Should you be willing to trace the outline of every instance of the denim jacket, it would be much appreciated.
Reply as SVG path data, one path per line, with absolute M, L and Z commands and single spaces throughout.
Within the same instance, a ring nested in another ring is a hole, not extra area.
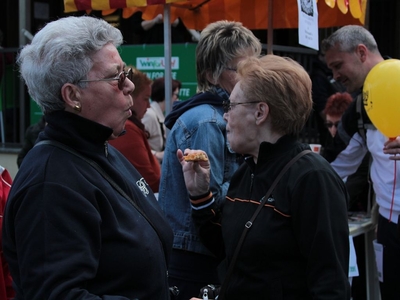
M 196 96 L 185 104 L 179 102 L 181 114 L 174 119 L 174 124 L 168 136 L 162 166 L 162 170 L 159 194 L 159 202 L 174 232 L 173 248 L 208 255 L 212 255 L 201 242 L 192 218 L 192 210 L 187 190 L 185 186 L 181 165 L 176 156 L 177 149 L 185 150 L 187 148 L 204 150 L 207 154 L 211 165 L 210 182 L 210 188 L 219 207 L 223 205 L 231 177 L 239 165 L 235 155 L 229 147 L 226 137 L 226 123 L 223 118 L 222 97 L 209 93 L 204 93 Z M 188 110 L 182 109 L 182 105 L 188 107 Z M 175 107 L 171 114 L 177 111 Z M 167 118 L 166 123 L 172 118 Z

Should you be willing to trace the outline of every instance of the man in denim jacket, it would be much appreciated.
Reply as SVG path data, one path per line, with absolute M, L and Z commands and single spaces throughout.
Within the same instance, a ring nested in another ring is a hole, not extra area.
M 200 288 L 209 283 L 218 282 L 217 269 L 218 262 L 202 243 L 192 220 L 192 210 L 185 185 L 181 166 L 176 156 L 177 150 L 189 148 L 204 150 L 207 154 L 211 164 L 210 187 L 219 208 L 223 205 L 231 176 L 239 166 L 236 155 L 229 147 L 226 137 L 226 123 L 223 119 L 223 101 L 228 101 L 230 93 L 236 83 L 236 67 L 238 62 L 249 56 L 259 56 L 261 51 L 261 44 L 250 31 L 237 22 L 219 21 L 207 26 L 202 32 L 196 51 L 197 79 L 199 93 L 187 101 L 175 103 L 172 111 L 165 120 L 165 125 L 171 130 L 168 136 L 164 156 L 159 193 L 159 202 L 174 231 L 173 251 L 169 269 L 169 276 L 170 284 L 178 287 L 180 291 L 179 299 L 188 299 L 198 295 Z

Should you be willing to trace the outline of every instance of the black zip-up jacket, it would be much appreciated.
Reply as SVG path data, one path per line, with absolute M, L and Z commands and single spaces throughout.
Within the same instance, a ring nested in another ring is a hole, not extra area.
M 16 300 L 66 300 L 89 299 L 118 300 L 149 299 L 169 300 L 167 265 L 172 247 L 172 230 L 165 219 L 151 190 L 142 177 L 122 154 L 105 141 L 112 134 L 112 129 L 68 112 L 59 111 L 46 116 L 47 125 L 38 140 L 51 140 L 61 142 L 96 162 L 137 204 L 151 220 L 156 230 L 130 202 L 119 194 L 95 169 L 82 159 L 60 148 L 50 145 L 40 145 L 33 148 L 25 158 L 15 179 L 10 193 L 3 222 L 3 250 L 15 282 Z
M 226 299 L 232 300 L 241 299 L 293 300 L 308 299 L 344 300 L 350 298 L 348 278 L 349 250 L 349 235 L 347 215 L 347 192 L 343 182 L 330 166 L 324 158 L 314 153 L 309 153 L 301 158 L 285 173 L 250 229 L 243 244 L 226 292 Z M 200 229 L 201 235 L 209 249 L 221 258 L 225 257 L 225 265 L 228 266 L 247 221 L 249 221 L 272 182 L 288 161 L 309 146 L 296 142 L 295 138 L 284 136 L 276 144 L 262 143 L 260 149 L 257 165 L 250 157 L 237 171 L 231 181 L 223 212 L 215 212 L 212 206 L 198 210 L 193 209 L 193 215 Z M 210 198 L 201 203 L 192 201 L 193 207 L 205 205 Z

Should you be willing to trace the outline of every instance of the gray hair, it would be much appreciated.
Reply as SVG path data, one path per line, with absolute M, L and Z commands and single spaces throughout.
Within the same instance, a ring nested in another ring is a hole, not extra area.
M 330 36 L 322 41 L 321 49 L 324 53 L 334 47 L 338 45 L 340 51 L 349 53 L 355 51 L 356 47 L 360 44 L 365 45 L 368 50 L 374 53 L 379 53 L 378 47 L 376 42 L 372 34 L 368 30 L 361 26 L 355 25 L 348 25 L 341 28 L 336 31 Z
M 227 65 L 228 62 L 240 56 L 247 56 L 249 51 L 252 51 L 255 56 L 259 56 L 261 52 L 261 44 L 251 31 L 238 22 L 224 21 L 218 21 L 208 25 L 202 32 L 196 50 L 196 61 L 197 73 L 198 91 L 202 92 L 211 90 L 215 86 L 207 80 L 207 73 L 211 74 L 214 81 L 218 80 Z
M 61 96 L 61 88 L 66 83 L 75 83 L 82 87 L 86 86 L 87 82 L 78 84 L 79 81 L 86 78 L 93 65 L 91 58 L 92 55 L 103 48 L 106 44 L 111 43 L 117 47 L 122 44 L 123 39 L 120 31 L 105 21 L 101 19 L 86 16 L 76 17 L 70 16 L 49 23 L 34 36 L 32 43 L 24 47 L 20 53 L 18 59 L 21 75 L 28 87 L 29 93 L 33 99 L 40 107 L 44 113 L 65 109 L 65 103 Z

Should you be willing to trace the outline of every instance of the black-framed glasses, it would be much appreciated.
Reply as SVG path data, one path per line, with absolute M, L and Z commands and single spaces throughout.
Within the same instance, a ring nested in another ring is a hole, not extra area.
M 111 78 L 107 78 L 90 80 L 81 80 L 78 82 L 89 82 L 108 81 L 112 81 L 117 80 L 118 82 L 118 88 L 121 90 L 123 90 L 125 79 L 127 78 L 131 80 L 132 80 L 132 70 L 130 67 L 127 71 L 123 71 L 119 73 L 116 77 Z
M 334 122 L 325 122 L 325 126 L 328 128 L 332 128 L 333 126 L 337 128 L 338 128 L 339 122 L 339 121 L 337 122 L 332 123 Z
M 254 104 L 260 103 L 263 101 L 258 101 L 242 102 L 237 102 L 233 103 L 229 101 L 223 101 L 223 108 L 225 113 L 229 112 L 232 108 L 233 107 L 237 105 L 241 105 Z

